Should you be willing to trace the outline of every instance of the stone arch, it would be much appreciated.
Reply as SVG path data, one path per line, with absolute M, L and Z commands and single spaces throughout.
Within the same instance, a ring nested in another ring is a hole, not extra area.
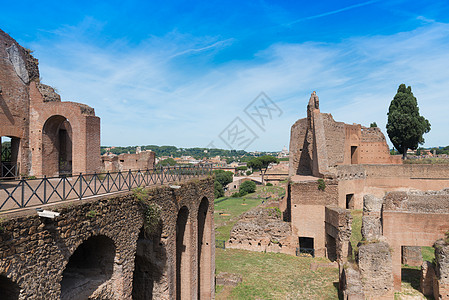
M 20 288 L 18 284 L 14 282 L 10 279 L 3 275 L 0 275 L 0 291 L 1 299 L 8 300 L 15 300 L 19 298 L 20 290 Z
M 176 225 L 176 300 L 185 299 L 191 299 L 191 285 L 192 279 L 191 256 L 192 252 L 191 241 L 192 234 L 191 233 L 191 223 L 189 219 L 189 212 L 188 207 L 184 206 L 179 210 Z
M 9 135 L 0 136 L 0 177 L 17 177 L 20 173 L 20 148 L 21 138 L 16 136 Z
M 97 235 L 89 238 L 82 243 L 74 252 L 70 258 L 62 274 L 61 287 L 61 299 L 87 299 L 101 285 L 112 277 L 114 264 L 114 260 L 116 253 L 116 248 L 113 240 L 106 236 L 102 235 Z
M 132 300 L 139 300 L 158 299 L 157 289 L 157 285 L 160 281 L 163 275 L 163 271 L 167 260 L 166 251 L 161 242 L 162 228 L 162 224 L 161 222 L 155 230 L 149 234 L 145 232 L 144 225 L 140 230 L 137 241 L 135 258 L 134 263 L 132 296 Z
M 212 296 L 212 276 L 211 272 L 213 255 L 212 257 L 212 244 L 211 235 L 213 228 L 213 221 L 212 216 L 209 210 L 209 202 L 207 198 L 203 197 L 199 206 L 197 218 L 198 229 L 197 231 L 198 235 L 197 239 L 198 261 L 197 269 L 198 299 L 210 299 Z
M 73 146 L 72 139 L 72 127 L 68 119 L 61 115 L 53 115 L 46 120 L 43 126 L 42 133 L 42 171 L 43 175 L 56 176 L 54 175 L 68 174 L 72 174 L 72 150 Z

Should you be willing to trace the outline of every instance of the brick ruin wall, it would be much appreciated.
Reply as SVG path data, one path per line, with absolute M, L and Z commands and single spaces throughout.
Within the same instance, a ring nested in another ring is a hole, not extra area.
M 311 157 L 308 155 L 311 154 L 312 146 L 311 141 L 307 142 L 306 138 L 307 132 L 307 119 L 306 118 L 296 121 L 295 123 L 291 128 L 291 132 L 289 149 L 289 176 L 300 174 L 311 174 L 310 165 Z M 310 145 L 310 151 L 308 150 Z
M 290 215 L 292 230 L 292 234 L 297 237 L 308 237 L 314 239 L 315 256 L 325 256 L 325 206 L 338 206 L 338 182 L 335 180 L 325 180 L 325 190 L 319 190 L 317 181 L 313 181 L 291 182 L 289 186 L 289 198 L 287 200 L 291 215 Z
M 345 262 L 352 254 L 352 249 L 350 241 L 352 230 L 352 217 L 350 211 L 345 209 L 333 206 L 327 206 L 325 209 L 325 224 L 327 257 L 332 261 L 336 261 L 339 263 Z
M 18 145 L 12 152 L 15 160 L 11 162 L 17 165 L 20 174 L 27 175 L 44 175 L 51 176 L 60 174 L 58 168 L 61 159 L 55 158 L 50 162 L 46 152 L 59 154 L 60 148 L 58 134 L 60 128 L 74 130 L 69 133 L 73 148 L 73 157 L 66 162 L 70 165 L 73 159 L 73 173 L 99 171 L 100 163 L 100 119 L 95 116 L 94 109 L 86 105 L 73 102 L 61 102 L 61 98 L 52 87 L 40 83 L 38 61 L 31 55 L 31 51 L 24 48 L 2 30 L 0 30 L 0 54 L 2 58 L 0 62 L 0 100 L 3 104 L 0 113 L 0 136 L 11 137 L 13 145 Z M 70 127 L 63 128 L 64 120 L 70 122 Z M 57 119 L 59 123 L 52 127 L 52 123 Z M 56 132 L 48 132 L 51 127 Z
M 160 210 L 160 222 L 156 230 L 149 236 L 143 235 L 144 211 L 141 204 L 132 193 L 123 193 L 119 196 L 104 197 L 96 200 L 77 202 L 55 206 L 49 209 L 61 213 L 55 220 L 40 218 L 35 214 L 13 217 L 2 221 L 0 239 L 0 285 L 3 293 L 18 297 L 15 299 L 59 299 L 61 295 L 61 286 L 72 287 L 62 295 L 62 299 L 87 298 L 92 292 L 90 299 L 146 299 L 176 299 L 177 276 L 182 276 L 183 283 L 178 285 L 178 289 L 189 292 L 188 299 L 196 299 L 198 294 L 198 277 L 200 272 L 202 280 L 202 299 L 212 299 L 214 295 L 214 282 L 213 179 L 193 180 L 174 190 L 168 187 L 161 187 L 148 190 L 150 202 Z M 95 264 L 99 261 L 108 265 L 103 274 L 89 280 L 75 283 L 63 279 L 65 275 L 74 282 L 76 277 L 70 277 L 69 269 L 75 273 L 84 267 L 80 261 L 78 267 L 72 265 L 75 250 L 90 242 L 97 242 L 91 249 L 90 254 L 107 252 L 103 256 L 95 257 L 91 264 Z M 190 237 L 183 242 L 189 254 L 186 259 L 189 266 L 189 272 L 180 274 L 177 270 L 177 253 L 181 253 L 177 246 L 177 233 L 178 213 L 183 206 L 189 211 L 184 238 Z M 200 201 L 206 203 L 203 199 L 208 199 L 207 215 L 202 244 L 206 245 L 201 260 L 205 265 L 195 267 L 198 262 L 198 227 Z M 137 268 L 141 273 L 133 283 L 133 274 Z M 151 278 L 151 282 L 142 282 L 143 274 Z M 86 282 L 100 284 L 92 289 Z
M 342 122 L 336 122 L 333 118 L 331 114 L 321 113 L 323 119 L 326 144 L 327 151 L 328 157 L 328 165 L 332 166 L 343 163 L 344 159 L 345 151 L 345 124 Z M 322 145 L 317 145 L 318 148 Z

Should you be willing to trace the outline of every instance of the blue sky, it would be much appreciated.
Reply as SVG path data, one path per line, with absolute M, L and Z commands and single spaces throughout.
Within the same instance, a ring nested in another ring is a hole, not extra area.
M 307 103 L 311 92 L 315 90 L 320 98 L 320 111 L 332 113 L 335 120 L 366 125 L 375 121 L 385 133 L 388 106 L 400 83 L 411 85 L 420 107 L 420 111 L 432 124 L 431 132 L 425 136 L 426 146 L 448 146 L 449 78 L 449 5 L 446 1 L 374 1 L 208 1 L 28 1 L 21 1 L 22 10 L 11 2 L 1 7 L 0 27 L 24 46 L 33 50 L 38 59 L 43 82 L 56 87 L 64 100 L 82 102 L 94 107 L 102 126 L 101 145 L 174 145 L 182 147 L 203 147 L 210 145 L 226 149 L 222 133 L 238 116 L 257 137 L 245 150 L 279 150 L 289 145 L 290 127 L 297 119 L 305 117 Z M 244 111 L 262 91 L 280 108 L 261 128 Z

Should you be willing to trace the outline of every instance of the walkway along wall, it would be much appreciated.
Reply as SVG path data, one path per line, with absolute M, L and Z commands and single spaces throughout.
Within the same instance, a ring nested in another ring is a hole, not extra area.
M 39 218 L 32 210 L 27 214 L 2 220 L 0 228 L 0 295 L 11 295 L 11 299 L 88 299 L 146 299 L 214 299 L 214 273 L 213 180 L 209 178 L 182 183 L 179 188 L 159 187 L 148 190 L 148 206 L 137 198 L 145 199 L 145 191 L 138 197 L 130 191 L 119 196 L 103 197 L 88 201 L 75 201 L 50 208 L 61 213 L 54 219 Z M 145 230 L 145 219 L 154 217 L 160 215 L 151 231 Z

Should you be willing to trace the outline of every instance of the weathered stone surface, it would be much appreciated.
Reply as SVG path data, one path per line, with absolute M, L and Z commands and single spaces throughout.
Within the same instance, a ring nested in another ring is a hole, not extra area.
M 363 211 L 366 212 L 380 212 L 382 207 L 383 200 L 382 198 L 378 198 L 373 195 L 369 194 L 363 196 Z
M 433 296 L 433 290 L 435 274 L 435 267 L 431 262 L 425 261 L 424 261 L 421 267 L 420 289 L 422 293 L 426 296 Z
M 216 283 L 217 285 L 234 286 L 234 287 L 238 285 L 238 284 L 242 282 L 242 278 L 241 275 L 232 273 L 225 272 L 221 272 L 217 275 L 216 276 Z
M 6 277 L 20 287 L 20 300 L 31 299 L 59 299 L 61 292 L 61 281 L 70 274 L 64 272 L 70 269 L 74 275 L 79 276 L 84 266 L 69 263 L 75 252 L 92 237 L 113 243 L 113 250 L 105 251 L 113 255 L 111 275 L 102 279 L 98 275 L 100 285 L 90 295 L 90 299 L 131 299 L 132 293 L 135 299 L 141 299 L 142 294 L 132 292 L 134 287 L 141 292 L 149 291 L 155 299 L 176 299 L 177 253 L 181 253 L 179 249 L 187 249 L 186 261 L 190 267 L 182 276 L 188 280 L 189 299 L 198 293 L 198 273 L 201 268 L 201 278 L 210 280 L 208 285 L 201 285 L 210 292 L 205 298 L 213 298 L 214 268 L 213 211 L 213 178 L 185 182 L 176 190 L 166 187 L 148 189 L 149 201 L 160 209 L 160 223 L 151 236 L 145 237 L 142 233 L 145 209 L 132 192 L 123 193 L 118 196 L 101 197 L 94 200 L 74 202 L 47 208 L 61 213 L 53 220 L 40 218 L 35 214 L 17 217 L 2 222 L 4 230 L 0 235 L 0 280 Z M 208 262 L 198 267 L 199 252 L 198 247 L 199 208 L 205 199 L 209 200 L 207 210 L 203 212 L 209 216 L 209 223 L 203 221 L 204 227 L 202 244 L 207 246 L 207 251 L 202 251 L 201 261 L 208 257 Z M 189 225 L 185 242 L 177 247 L 177 225 L 178 213 L 182 207 L 187 208 Z M 71 289 L 67 289 L 66 297 L 76 299 L 85 288 L 84 284 L 88 276 L 72 277 Z M 136 262 L 146 264 L 137 271 L 148 271 L 145 275 L 152 282 L 132 282 Z M 94 244 L 96 250 L 107 249 L 99 244 Z M 93 274 L 98 271 L 92 269 Z M 92 260 L 91 264 L 98 263 Z
M 382 234 L 380 217 L 379 216 L 371 215 L 366 215 L 362 216 L 362 225 L 361 229 L 362 237 L 366 240 L 378 239 L 381 234 Z
M 227 244 L 227 248 L 236 248 L 257 251 L 282 252 L 283 248 L 285 250 L 292 243 L 290 223 L 282 221 L 280 211 L 273 207 L 257 207 L 243 214 L 240 219 L 231 230 L 230 239 Z M 294 253 L 295 244 L 288 250 Z
M 7 52 L 9 57 L 8 57 L 13 66 L 16 73 L 19 78 L 26 84 L 30 83 L 29 82 L 29 78 L 25 63 L 18 48 L 16 44 L 13 44 L 12 46 L 6 49 Z
M 449 244 L 447 243 L 443 240 L 439 240 L 434 244 L 435 251 L 436 273 L 438 280 L 443 284 L 449 284 Z
M 344 300 L 365 300 L 363 289 L 363 287 L 359 271 L 356 270 L 346 263 L 343 267 L 343 265 L 340 266 L 341 270 L 340 275 L 340 290 L 343 296 Z
M 359 246 L 358 263 L 363 285 L 363 290 L 366 297 L 380 297 L 393 291 L 393 282 L 392 259 L 390 249 L 388 244 L 384 242 L 379 242 L 377 243 L 370 243 Z
M 58 102 L 62 101 L 60 95 L 55 91 L 56 90 L 52 87 L 41 83 L 37 83 L 36 85 L 39 91 L 42 95 L 44 103 L 45 102 Z
M 403 246 L 402 249 L 402 264 L 408 265 L 411 266 L 420 266 L 424 263 L 423 262 L 421 247 L 417 246 Z

